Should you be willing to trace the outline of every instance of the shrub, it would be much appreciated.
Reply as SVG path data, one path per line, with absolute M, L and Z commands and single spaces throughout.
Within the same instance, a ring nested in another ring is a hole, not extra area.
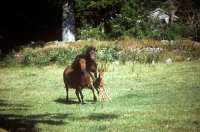
M 101 24 L 95 28 L 89 25 L 90 24 L 85 24 L 84 29 L 82 29 L 78 28 L 77 31 L 78 32 L 77 37 L 78 39 L 85 40 L 92 38 L 92 39 L 101 40 L 106 38 L 106 35 L 103 30 L 103 25 Z
M 62 48 L 57 48 L 53 49 L 48 49 L 42 52 L 42 50 L 36 51 L 29 51 L 26 53 L 25 53 L 23 62 L 24 66 L 43 66 L 55 64 L 61 65 L 70 64 L 74 59 L 77 54 L 79 54 L 79 53 L 78 49 L 74 48 L 70 49 Z
M 181 22 L 177 22 L 179 23 L 171 23 L 160 26 L 157 30 L 153 32 L 152 37 L 158 40 L 177 40 L 181 38 L 187 38 L 191 37 L 192 34 L 190 33 L 192 33 L 190 28 L 188 26 Z
M 118 59 L 119 57 L 119 55 L 116 51 L 116 50 L 110 47 L 105 47 L 107 48 L 99 49 L 98 51 L 96 55 L 97 55 L 97 59 L 101 61 L 112 62 Z
M 34 66 L 37 64 L 35 63 L 36 57 L 36 52 L 34 51 L 29 51 L 25 53 L 23 61 L 23 65 L 26 66 Z
M 97 50 L 96 55 L 96 59 L 97 63 L 102 61 L 107 62 L 112 62 L 117 61 L 121 64 L 126 64 L 126 62 L 131 62 L 144 63 L 144 64 L 148 63 L 152 63 L 152 61 L 157 62 L 164 62 L 167 58 L 171 58 L 175 61 L 184 61 L 188 59 L 186 58 L 190 58 L 193 60 L 198 60 L 200 57 L 200 44 L 192 41 L 187 40 L 175 41 L 170 41 L 165 43 L 161 43 L 158 41 L 139 41 L 135 42 L 128 40 L 122 41 L 117 41 L 113 43 L 108 41 L 108 44 L 102 43 L 98 43 L 98 41 L 95 41 L 95 46 L 88 41 L 83 49 L 81 48 L 80 43 L 74 44 L 72 48 L 67 48 L 62 45 L 61 46 L 55 45 L 57 46 L 46 46 L 42 48 L 32 49 L 28 49 L 30 48 L 24 50 L 24 54 L 20 51 L 18 59 L 14 53 L 4 56 L 4 58 L 1 58 L 0 65 L 5 67 L 14 66 L 18 64 L 23 64 L 23 66 L 36 66 L 40 67 L 54 64 L 59 65 L 70 65 L 74 59 L 77 54 L 85 53 L 87 47 L 94 46 Z M 157 50 L 157 47 L 161 48 L 163 50 Z M 21 61 L 22 56 L 23 56 L 23 60 Z M 20 61 L 18 60 L 20 56 Z
M 14 59 L 15 57 L 14 53 L 11 53 L 2 58 L 0 62 L 0 66 L 5 67 L 12 67 L 17 66 L 17 64 Z
M 157 53 L 149 53 L 147 56 L 146 64 L 147 63 L 152 63 L 154 60 L 154 62 L 158 62 L 159 60 L 159 54 Z

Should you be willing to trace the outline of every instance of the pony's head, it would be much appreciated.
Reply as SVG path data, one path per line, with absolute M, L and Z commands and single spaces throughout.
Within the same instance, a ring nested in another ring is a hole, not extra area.
M 99 78 L 102 79 L 104 74 L 104 69 L 98 69 L 99 74 Z
M 81 71 L 84 71 L 86 68 L 86 60 L 84 58 L 80 58 L 79 61 L 79 65 L 81 69 Z
M 86 51 L 86 59 L 89 59 L 94 60 L 95 58 L 95 53 L 96 49 L 93 47 L 88 47 Z
M 83 54 L 79 54 L 81 55 L 77 55 L 75 58 L 74 62 L 72 63 L 72 67 L 75 69 L 79 69 L 80 67 L 81 70 L 85 70 L 86 66 L 86 62 L 85 55 Z

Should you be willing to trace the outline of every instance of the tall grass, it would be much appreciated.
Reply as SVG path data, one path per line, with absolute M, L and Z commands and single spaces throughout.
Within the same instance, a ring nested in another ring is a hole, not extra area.
M 85 105 L 79 104 L 73 89 L 69 89 L 69 102 L 64 101 L 66 94 L 62 78 L 62 74 L 65 67 L 53 65 L 40 68 L 33 67 L 17 68 L 4 68 L 0 69 L 0 128 L 9 131 L 65 131 L 69 132 L 86 131 L 106 131 L 110 132 L 125 131 L 200 131 L 200 61 L 192 61 L 190 62 L 180 62 L 168 64 L 160 63 L 152 65 L 138 64 L 134 64 L 117 65 L 109 63 L 105 63 L 106 71 L 104 76 L 104 80 L 109 96 L 112 98 L 112 102 L 101 102 L 93 103 L 92 92 L 88 89 L 83 90 Z M 98 100 L 102 99 L 98 96 Z

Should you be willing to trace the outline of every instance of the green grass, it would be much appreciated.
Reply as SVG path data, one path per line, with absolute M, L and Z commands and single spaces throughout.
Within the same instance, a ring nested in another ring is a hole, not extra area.
M 186 132 L 191 131 L 195 132 L 200 131 L 200 61 L 192 61 L 190 62 L 180 62 L 169 64 L 160 63 L 152 65 L 146 65 L 142 64 L 113 66 L 112 64 L 108 64 L 104 76 L 104 81 L 109 95 L 112 99 L 112 102 L 107 102 L 105 101 L 94 103 L 93 102 L 92 92 L 88 89 L 83 90 L 85 105 L 79 104 L 73 89 L 69 89 L 69 102 L 66 103 L 65 98 L 66 94 L 62 78 L 62 74 L 65 67 L 59 67 L 53 66 L 41 68 L 0 68 L 0 128 L 9 131 L 33 131 L 74 132 L 101 132 L 105 131 L 109 132 L 138 131 L 184 131 Z M 100 100 L 101 96 L 97 98 Z

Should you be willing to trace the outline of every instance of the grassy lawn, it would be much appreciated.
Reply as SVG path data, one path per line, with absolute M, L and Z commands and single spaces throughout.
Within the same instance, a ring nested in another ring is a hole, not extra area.
M 115 66 L 111 64 L 108 64 L 104 76 L 104 81 L 109 95 L 112 99 L 112 102 L 100 101 L 93 103 L 93 99 L 92 92 L 88 89 L 83 90 L 85 105 L 79 104 L 73 89 L 69 89 L 69 102 L 64 101 L 66 94 L 62 78 L 62 74 L 65 67 L 52 66 L 41 68 L 0 68 L 0 128 L 9 131 L 33 131 L 74 132 L 91 132 L 106 131 L 110 132 L 139 131 L 176 131 L 195 132 L 200 131 L 200 61 L 192 61 L 190 62 L 179 62 L 168 64 L 160 63 L 152 65 L 136 64 L 132 65 L 128 64 Z M 100 100 L 101 96 L 97 98 Z

